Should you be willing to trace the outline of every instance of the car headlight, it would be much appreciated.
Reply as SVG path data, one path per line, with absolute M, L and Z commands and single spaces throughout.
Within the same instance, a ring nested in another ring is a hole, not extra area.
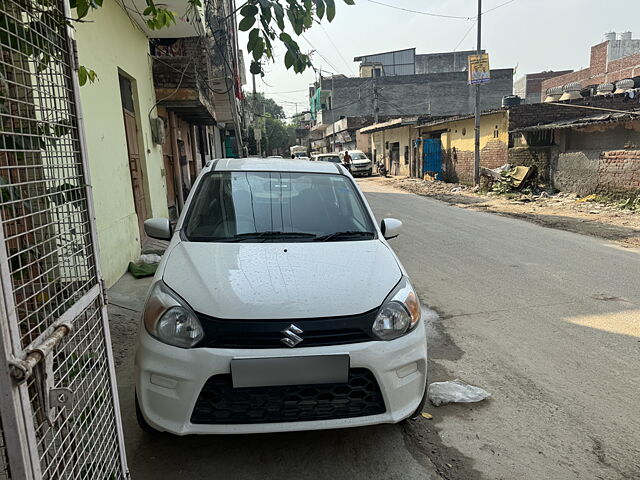
M 382 340 L 392 340 L 401 337 L 413 329 L 419 323 L 421 316 L 421 307 L 417 296 L 408 278 L 404 277 L 387 298 L 380 309 L 374 322 L 372 330 L 375 335 Z
M 198 344 L 204 337 L 204 332 L 199 321 L 189 306 L 174 292 L 161 281 L 157 281 L 153 287 L 148 298 L 143 315 L 143 321 L 148 333 L 163 343 L 182 348 L 190 348 Z

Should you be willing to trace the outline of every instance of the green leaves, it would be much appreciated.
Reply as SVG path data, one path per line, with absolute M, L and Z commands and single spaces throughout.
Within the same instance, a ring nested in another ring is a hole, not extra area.
M 78 78 L 80 86 L 84 86 L 87 82 L 93 83 L 99 79 L 95 71 L 91 69 L 87 69 L 84 65 L 79 67 L 78 72 Z
M 91 9 L 97 9 L 103 6 L 103 0 L 70 0 L 70 7 L 76 9 L 77 19 L 81 19 L 87 16 Z
M 247 16 L 241 20 L 238 28 L 242 31 L 248 31 L 255 24 L 256 20 L 255 16 Z
M 176 13 L 160 6 L 156 6 L 153 0 L 146 0 L 147 7 L 145 9 L 142 13 L 142 17 L 150 17 L 145 19 L 145 22 L 150 30 L 158 30 L 166 27 L 170 27 L 171 25 L 176 23 Z M 187 0 L 191 9 L 200 5 L 200 0 Z
M 284 57 L 284 63 L 287 69 L 292 69 L 299 74 L 312 65 L 310 55 L 302 53 L 298 44 L 286 30 L 289 26 L 295 35 L 299 36 L 312 27 L 314 22 L 319 22 L 324 18 L 331 22 L 335 17 L 336 13 L 335 0 L 248 0 L 244 6 L 238 11 L 242 17 L 237 28 L 243 31 L 250 31 L 247 46 L 247 50 L 253 57 L 250 67 L 251 74 L 264 74 L 261 63 L 265 60 L 273 60 L 273 42 L 279 41 L 286 49 Z M 355 0 L 343 0 L 346 5 L 355 5 Z
M 326 11 L 327 19 L 330 23 L 335 17 L 336 9 L 334 0 L 325 0 L 326 4 Z

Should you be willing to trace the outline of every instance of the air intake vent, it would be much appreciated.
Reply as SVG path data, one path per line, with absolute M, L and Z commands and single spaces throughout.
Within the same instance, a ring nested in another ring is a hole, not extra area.
M 615 88 L 613 84 L 611 83 L 605 83 L 597 86 L 597 95 L 601 95 L 599 96 L 611 94 L 614 92 Z
M 577 99 L 582 98 L 580 92 L 582 88 L 581 84 L 578 82 L 572 82 L 567 84 L 563 88 L 563 93 L 559 100 L 562 101 Z
M 621 80 L 616 83 L 616 89 L 613 93 L 618 94 L 625 93 L 626 91 L 634 88 L 635 84 L 634 80 L 629 78 L 630 79 L 625 79 Z
M 545 103 L 554 102 L 558 101 L 562 95 L 563 93 L 563 87 L 552 87 L 548 89 L 547 90 L 547 96 L 544 101 Z

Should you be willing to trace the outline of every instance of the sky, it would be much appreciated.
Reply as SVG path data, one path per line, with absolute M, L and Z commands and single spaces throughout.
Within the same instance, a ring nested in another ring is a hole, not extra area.
M 589 66 L 590 47 L 602 41 L 606 32 L 633 31 L 633 38 L 640 38 L 640 8 L 637 0 L 618 0 L 608 3 L 601 0 L 510 0 L 483 0 L 482 45 L 490 56 L 491 68 L 517 68 L 514 80 L 526 74 L 547 70 L 580 69 Z M 356 0 L 356 6 L 347 6 L 340 0 L 336 0 L 337 10 L 336 18 L 330 23 L 324 20 L 321 25 L 316 24 L 298 41 L 303 51 L 316 51 L 312 56 L 315 67 L 349 76 L 357 76 L 358 63 L 352 61 L 355 56 L 415 47 L 417 54 L 476 49 L 476 32 L 474 20 L 443 18 L 407 12 L 377 4 L 371 0 Z M 313 69 L 298 75 L 286 69 L 282 61 L 283 46 L 277 49 L 275 63 L 267 65 L 265 78 L 256 77 L 256 90 L 262 92 L 283 106 L 288 115 L 308 109 L 308 86 L 316 79 Z M 444 15 L 475 17 L 477 10 L 477 0 L 378 0 L 398 7 Z M 240 47 L 246 52 L 246 34 L 240 34 Z M 253 86 L 247 65 L 248 80 L 245 88 L 250 91 Z

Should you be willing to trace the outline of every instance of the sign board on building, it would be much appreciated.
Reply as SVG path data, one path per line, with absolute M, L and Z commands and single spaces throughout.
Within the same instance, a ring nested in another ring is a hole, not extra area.
M 469 76 L 468 81 L 470 85 L 481 84 L 486 83 L 490 81 L 490 75 L 489 58 L 488 54 L 480 54 L 478 55 L 469 55 L 468 60 L 468 72 Z

